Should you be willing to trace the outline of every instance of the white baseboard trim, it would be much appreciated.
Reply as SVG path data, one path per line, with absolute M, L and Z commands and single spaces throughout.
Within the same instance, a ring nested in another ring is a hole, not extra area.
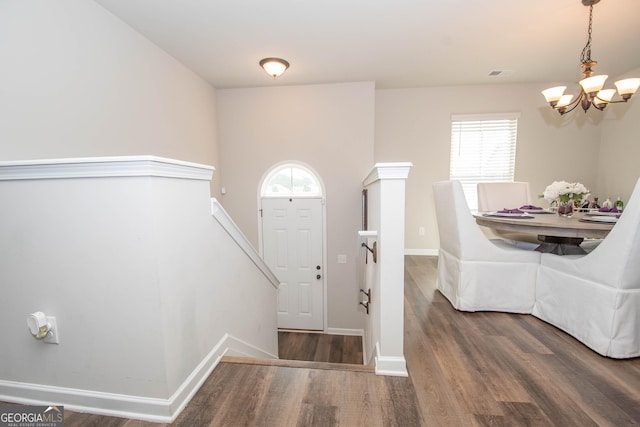
M 223 355 L 230 356 L 234 356 L 256 358 L 278 359 L 278 356 L 263 350 L 237 338 L 227 334 L 224 336 L 225 342 L 224 346 L 226 349 Z
M 230 335 L 226 333 L 169 399 L 145 397 L 44 385 L 0 380 L 0 401 L 29 405 L 44 405 L 57 404 L 73 411 L 142 420 L 161 423 L 170 423 L 174 421 L 218 364 L 223 355 L 239 355 L 251 357 L 273 358 L 277 357 Z
M 377 343 L 375 349 L 376 354 L 374 359 L 375 371 L 376 375 L 387 376 L 395 376 L 408 377 L 408 373 L 404 356 L 381 356 L 380 353 L 379 343 Z
M 417 249 L 405 248 L 404 253 L 406 254 L 404 255 L 434 256 L 438 256 L 438 249 Z
M 167 423 L 174 421 L 170 414 L 169 399 L 150 398 L 61 387 L 7 381 L 1 380 L 0 385 L 0 400 L 8 402 L 26 405 L 49 405 L 54 404 L 62 406 L 72 411 L 102 415 L 138 419 L 154 422 Z
M 358 329 L 338 328 L 327 328 L 326 334 L 336 335 L 355 336 L 364 336 L 364 330 L 362 329 Z

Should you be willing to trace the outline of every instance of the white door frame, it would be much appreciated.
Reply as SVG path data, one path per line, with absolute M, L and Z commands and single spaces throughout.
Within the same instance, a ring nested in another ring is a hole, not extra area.
M 258 227 L 258 248 L 260 256 L 264 259 L 263 240 L 261 202 L 263 185 L 267 177 L 275 170 L 287 165 L 291 165 L 306 170 L 316 178 L 321 187 L 322 195 L 321 194 L 322 217 L 322 260 L 323 272 L 322 276 L 323 298 L 323 332 L 326 333 L 328 329 L 327 306 L 327 298 L 328 294 L 327 289 L 327 279 L 330 273 L 327 263 L 327 231 L 326 196 L 325 185 L 320 175 L 309 165 L 299 161 L 292 160 L 279 162 L 271 166 L 262 176 L 259 182 L 257 190 L 257 208 L 256 216 Z M 291 195 L 290 198 L 306 198 L 303 196 Z M 319 196 L 313 196 L 315 199 Z

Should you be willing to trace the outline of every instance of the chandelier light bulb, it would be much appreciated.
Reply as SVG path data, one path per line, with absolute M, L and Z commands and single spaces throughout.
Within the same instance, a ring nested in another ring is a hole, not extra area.
M 579 82 L 585 92 L 589 94 L 599 92 L 603 87 L 605 82 L 609 75 L 598 75 L 590 77 L 584 79 Z
M 565 90 L 566 90 L 566 86 L 556 86 L 558 87 L 553 87 L 542 91 L 542 93 L 545 98 L 547 102 L 553 105 L 559 101 L 563 95 Z
M 565 107 L 569 105 L 571 102 L 574 96 L 575 95 L 568 94 L 566 95 L 562 95 L 558 102 L 557 103 L 556 107 L 559 108 Z
M 609 103 L 612 99 L 616 92 L 616 90 L 614 89 L 604 89 L 599 91 L 593 101 L 593 103 L 597 106 L 603 106 Z
M 627 99 L 637 91 L 640 86 L 640 78 L 627 78 L 629 79 L 620 80 L 614 83 L 617 89 L 619 94 L 622 96 L 628 95 Z

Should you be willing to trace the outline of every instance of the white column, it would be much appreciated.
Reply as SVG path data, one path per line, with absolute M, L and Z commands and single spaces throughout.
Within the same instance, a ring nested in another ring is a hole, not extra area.
M 373 269 L 371 288 L 372 292 L 372 302 L 367 320 L 365 337 L 370 337 L 371 342 L 365 342 L 366 349 L 374 358 L 376 373 L 382 375 L 407 376 L 406 363 L 403 352 L 404 290 L 404 235 L 405 201 L 405 184 L 412 163 L 378 163 L 363 183 L 368 191 L 368 207 L 369 229 L 377 231 L 377 262 L 368 267 Z

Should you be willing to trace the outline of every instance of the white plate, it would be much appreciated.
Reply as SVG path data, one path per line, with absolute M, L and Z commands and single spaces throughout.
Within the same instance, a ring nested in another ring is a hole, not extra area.
M 589 217 L 598 216 L 610 216 L 614 217 L 622 212 L 607 212 L 591 211 L 593 212 L 586 213 L 585 216 L 591 216 Z
M 533 218 L 533 215 L 530 214 L 525 212 L 526 213 L 510 213 L 492 212 L 488 212 L 483 214 L 483 215 L 488 216 L 505 217 L 516 218 Z
M 555 212 L 553 212 L 547 209 L 526 209 L 518 208 L 522 211 L 526 213 L 533 214 L 551 214 Z
M 581 219 L 581 221 L 593 222 L 608 223 L 616 223 L 618 219 L 614 216 L 586 216 Z

